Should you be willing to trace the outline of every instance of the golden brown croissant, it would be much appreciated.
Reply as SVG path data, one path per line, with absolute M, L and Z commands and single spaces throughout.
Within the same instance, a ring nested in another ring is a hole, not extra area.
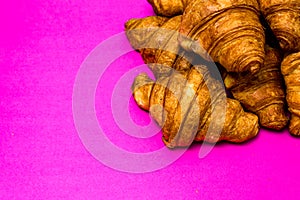
M 299 53 L 295 53 L 285 57 L 281 65 L 281 70 L 284 77 L 285 82 L 286 86 L 286 99 L 288 104 L 289 110 L 291 113 L 291 120 L 289 126 L 289 130 L 291 134 L 300 136 L 300 51 Z
M 259 20 L 259 6 L 256 0 L 237 0 L 233 1 L 223 0 L 194 0 L 189 2 L 184 12 L 180 29 L 179 39 L 181 44 L 185 49 L 193 51 L 197 53 L 208 60 L 213 59 L 213 61 L 218 62 L 225 67 L 228 72 L 242 72 L 247 71 L 256 72 L 263 65 L 264 59 L 264 49 L 265 41 L 264 30 Z
M 193 140 L 200 141 L 215 142 L 223 140 L 233 142 L 243 142 L 257 135 L 259 128 L 257 116 L 251 113 L 244 112 L 243 108 L 237 100 L 227 98 L 221 83 L 211 77 L 206 66 L 201 65 L 190 68 L 192 69 L 179 73 L 174 71 L 168 76 L 159 77 L 155 82 L 143 73 L 136 77 L 132 87 L 134 99 L 140 107 L 150 112 L 151 115 L 162 128 L 163 136 L 163 140 L 166 145 L 171 148 L 176 147 L 182 147 L 189 146 Z M 216 132 L 219 129 L 221 133 Z
M 245 74 L 229 73 L 224 80 L 226 88 L 230 90 L 233 95 L 235 99 L 239 100 L 244 107 L 248 110 L 258 115 L 261 125 L 268 128 L 279 130 L 285 127 L 288 121 L 284 108 L 285 102 L 285 95 L 283 83 L 283 79 L 280 70 L 280 66 L 282 57 L 279 51 L 273 48 L 266 47 L 266 55 L 264 64 L 260 70 L 254 75 L 250 74 Z
M 179 15 L 183 13 L 185 8 L 187 5 L 191 0 L 148 0 L 148 1 L 151 5 L 153 8 L 153 9 L 157 15 L 171 17 L 177 15 Z
M 285 52 L 296 52 L 300 51 L 300 0 L 259 0 L 262 12 L 265 18 L 273 32 L 278 40 L 281 47 Z
M 191 64 L 188 60 L 192 59 L 187 52 L 183 51 L 180 47 L 178 40 L 177 40 L 179 32 L 178 32 L 181 21 L 182 16 L 178 16 L 171 18 L 165 18 L 157 16 L 148 17 L 139 19 L 131 19 L 125 24 L 126 32 L 128 39 L 133 47 L 138 49 L 144 61 L 150 68 L 154 73 L 156 78 L 157 77 L 169 74 L 172 68 L 178 70 L 176 71 L 188 70 Z M 144 35 L 144 29 L 146 33 Z

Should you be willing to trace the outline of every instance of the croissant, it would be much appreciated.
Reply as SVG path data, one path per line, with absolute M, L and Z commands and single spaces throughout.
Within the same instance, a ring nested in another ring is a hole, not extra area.
M 147 64 L 154 74 L 156 78 L 160 76 L 165 76 L 169 74 L 171 69 L 174 69 L 178 71 L 187 70 L 190 68 L 191 64 L 192 56 L 187 52 L 180 48 L 179 43 L 177 39 L 179 34 L 178 30 L 182 19 L 182 15 L 171 18 L 165 18 L 157 16 L 153 16 L 139 19 L 132 19 L 126 22 L 125 26 L 127 37 L 133 47 L 139 51 L 145 63 Z M 148 31 L 143 35 L 144 30 Z
M 218 142 L 218 141 L 243 142 L 257 135 L 259 130 L 258 117 L 254 114 L 245 112 L 239 102 L 235 100 L 227 98 L 223 88 L 222 83 L 212 78 L 206 66 L 201 65 L 191 67 L 189 71 L 183 71 L 179 73 L 174 70 L 169 76 L 161 76 L 155 82 L 149 78 L 146 74 L 141 74 L 136 77 L 132 86 L 133 94 L 135 100 L 142 109 L 149 111 L 151 115 L 162 129 L 164 142 L 169 148 L 189 146 L 193 140 L 197 141 Z M 220 129 L 220 133 L 215 130 Z
M 286 99 L 288 104 L 288 108 L 291 113 L 291 118 L 289 126 L 289 130 L 291 134 L 300 136 L 300 83 L 300 52 L 298 53 L 291 54 L 284 58 L 284 59 L 281 65 L 281 71 L 284 77 L 286 88 Z
M 129 20 L 125 23 L 125 27 L 127 38 L 129 39 L 130 43 L 134 49 L 138 50 L 148 42 L 149 41 L 144 38 L 150 38 L 155 32 L 155 30 L 167 21 L 168 21 L 168 18 L 164 17 L 156 16 L 145 17 L 147 18 L 137 19 L 133 19 Z
M 151 5 L 152 6 L 154 11 L 157 15 L 171 17 L 177 15 L 181 15 L 184 11 L 187 5 L 191 0 L 148 0 L 148 1 Z
M 300 51 L 300 0 L 259 0 L 262 12 L 271 29 L 278 40 L 281 48 L 286 52 L 296 52 Z
M 283 129 L 286 125 L 288 121 L 284 108 L 285 104 L 285 93 L 283 83 L 283 78 L 280 71 L 280 66 L 282 59 L 282 57 L 279 51 L 273 48 L 266 46 L 266 55 L 264 64 L 260 70 L 254 75 L 250 74 L 246 74 L 228 73 L 224 80 L 225 87 L 230 90 L 236 100 L 237 99 L 247 110 L 256 114 L 259 118 L 261 126 L 272 129 L 279 130 Z
M 182 22 L 180 28 L 180 33 L 179 38 L 181 46 L 186 50 L 193 51 L 208 60 L 212 60 L 221 64 L 229 72 L 243 72 L 248 71 L 253 72 L 257 72 L 264 62 L 264 52 L 265 38 L 263 26 L 261 24 L 259 18 L 259 6 L 256 0 L 237 0 L 233 1 L 223 0 L 191 0 L 188 4 L 182 17 Z

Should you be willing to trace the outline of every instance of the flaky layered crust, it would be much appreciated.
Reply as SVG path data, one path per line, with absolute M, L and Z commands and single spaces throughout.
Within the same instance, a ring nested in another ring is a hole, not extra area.
M 188 5 L 183 15 L 180 29 L 180 33 L 184 36 L 179 35 L 180 44 L 187 50 L 191 50 L 210 61 L 210 56 L 214 62 L 218 62 L 225 67 L 228 72 L 242 72 L 247 71 L 256 72 L 263 65 L 264 59 L 264 53 L 265 37 L 263 28 L 259 20 L 259 6 L 256 0 L 238 0 L 234 1 L 222 0 L 209 0 L 205 1 L 199 0 L 193 0 Z
M 266 55 L 264 64 L 260 70 L 254 75 L 250 74 L 243 74 L 231 73 L 227 74 L 224 80 L 225 85 L 232 93 L 235 99 L 239 100 L 244 107 L 248 110 L 258 115 L 260 122 L 261 126 L 272 129 L 279 130 L 283 129 L 287 125 L 288 119 L 285 113 L 284 107 L 285 105 L 285 94 L 283 80 L 280 70 L 280 66 L 282 57 L 279 51 L 273 48 L 266 47 Z
M 172 69 L 176 69 L 177 71 L 188 70 L 192 64 L 187 60 L 191 59 L 187 53 L 182 50 L 178 42 L 179 28 L 182 20 L 182 16 L 178 16 L 171 18 L 163 18 L 158 16 L 154 17 L 149 17 L 138 19 L 132 19 L 128 21 L 125 25 L 127 36 L 130 42 L 133 47 L 138 49 L 144 61 L 154 73 L 156 77 L 165 76 L 169 74 Z
M 221 83 L 210 76 L 206 66 L 194 66 L 190 70 L 180 73 L 174 71 L 169 77 L 161 77 L 154 82 L 147 75 L 143 74 L 139 75 L 135 80 L 132 87 L 134 97 L 139 106 L 150 111 L 151 115 L 162 128 L 163 134 L 163 140 L 169 148 L 189 146 L 193 140 L 212 142 L 217 142 L 223 140 L 233 142 L 243 142 L 257 135 L 259 128 L 257 115 L 245 112 L 239 102 L 235 100 L 227 98 Z M 217 116 L 212 114 L 217 112 Z
M 286 52 L 296 52 L 300 51 L 300 0 L 259 0 L 262 12 L 265 18 L 279 42 L 281 48 Z
M 289 110 L 291 113 L 291 120 L 289 126 L 289 130 L 291 134 L 300 136 L 300 51 L 299 53 L 295 53 L 288 56 L 284 59 L 281 65 L 281 70 L 284 77 L 285 82 L 286 86 L 286 99 L 288 104 Z

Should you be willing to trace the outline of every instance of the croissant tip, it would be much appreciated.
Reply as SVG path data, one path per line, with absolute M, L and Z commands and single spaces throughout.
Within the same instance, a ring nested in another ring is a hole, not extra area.
M 261 64 L 257 63 L 253 65 L 249 68 L 251 73 L 254 74 L 258 72 L 261 67 Z
M 133 29 L 135 22 L 136 24 L 137 19 L 134 18 L 129 20 L 124 24 L 126 25 L 124 25 L 126 30 L 130 30 Z

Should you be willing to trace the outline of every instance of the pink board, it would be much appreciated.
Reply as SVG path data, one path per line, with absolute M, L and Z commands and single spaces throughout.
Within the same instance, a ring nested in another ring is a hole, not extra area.
M 93 145 L 97 138 L 86 136 L 91 133 L 86 129 L 86 135 L 80 135 L 78 129 L 82 124 L 93 123 L 88 119 L 78 117 L 79 121 L 74 120 L 74 105 L 83 112 L 85 107 L 78 107 L 78 102 L 74 104 L 74 89 L 78 74 L 94 72 L 80 71 L 81 65 L 93 49 L 117 34 L 123 33 L 125 21 L 132 18 L 154 15 L 146 0 L 120 1 L 39 1 L 13 0 L 8 3 L 0 2 L 0 170 L 0 199 L 141 199 L 294 199 L 300 196 L 299 183 L 300 140 L 289 135 L 288 130 L 278 133 L 261 129 L 258 137 L 244 144 L 239 145 L 223 143 L 217 145 L 203 159 L 198 156 L 201 144 L 195 144 L 180 157 L 164 167 L 164 159 L 153 156 L 152 160 L 132 161 L 135 157 L 115 156 L 105 144 Z M 156 126 L 152 124 L 148 114 L 137 107 L 129 94 L 132 77 L 139 72 L 146 70 L 140 57 L 137 52 L 131 52 L 116 59 L 103 71 L 93 99 L 82 96 L 83 102 L 95 102 L 95 116 L 102 131 L 113 146 L 139 155 L 156 151 L 163 148 L 161 136 Z M 120 44 L 116 43 L 106 51 L 107 55 L 99 56 L 99 63 L 112 52 L 128 47 L 128 41 L 120 35 Z M 146 126 L 150 129 L 134 129 L 129 123 Z M 145 173 L 128 173 L 127 167 Z M 159 165 L 161 169 L 151 171 Z M 91 78 L 82 84 L 88 84 Z M 107 160 L 101 162 L 100 157 Z

